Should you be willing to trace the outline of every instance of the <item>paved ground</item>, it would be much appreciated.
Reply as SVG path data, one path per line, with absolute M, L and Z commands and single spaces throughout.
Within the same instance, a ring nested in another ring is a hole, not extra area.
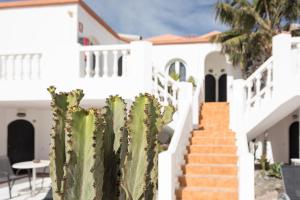
M 255 199 L 258 200 L 277 200 L 279 194 L 284 192 L 283 187 L 283 181 L 280 179 L 273 177 L 271 177 L 266 175 L 262 175 L 262 173 L 260 170 L 256 170 L 255 173 Z
M 28 179 L 23 179 L 16 181 L 15 185 L 13 187 L 12 191 L 13 195 L 12 200 L 43 200 L 47 193 L 50 188 L 51 182 L 50 178 L 45 178 L 44 181 L 44 186 L 45 187 L 41 188 L 42 179 L 41 178 L 37 178 L 36 183 L 36 195 L 34 196 L 32 196 L 29 187 Z M 0 184 L 0 200 L 8 200 L 9 198 L 8 188 L 7 184 Z

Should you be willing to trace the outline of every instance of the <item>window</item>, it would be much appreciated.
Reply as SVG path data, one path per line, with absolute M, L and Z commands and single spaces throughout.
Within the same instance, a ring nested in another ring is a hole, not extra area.
M 176 59 L 177 60 L 172 60 L 167 66 L 167 71 L 168 73 L 173 79 L 181 81 L 186 81 L 186 66 L 182 60 Z

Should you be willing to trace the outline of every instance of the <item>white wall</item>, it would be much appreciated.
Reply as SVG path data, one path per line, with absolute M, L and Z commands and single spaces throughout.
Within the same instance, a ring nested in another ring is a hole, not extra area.
M 9 124 L 15 120 L 22 119 L 30 122 L 34 126 L 35 136 L 35 159 L 48 159 L 50 139 L 50 136 L 52 124 L 52 115 L 50 109 L 44 108 L 25 108 L 19 107 L 21 108 L 1 108 L 0 119 L 1 119 L 0 126 L 0 155 L 7 155 L 7 128 Z M 26 117 L 17 117 L 16 114 L 21 111 L 26 113 Z
M 45 6 L 41 7 L 31 7 L 21 8 L 1 9 L 0 12 L 0 25 L 1 29 L 0 36 L 0 49 L 6 50 L 11 49 L 15 50 L 17 49 L 36 48 L 34 47 L 45 48 L 50 45 L 57 44 L 61 44 L 59 45 L 74 43 L 77 41 L 76 29 L 77 31 L 76 6 L 75 4 L 73 5 Z
M 266 131 L 267 135 L 267 156 L 268 160 L 272 163 L 274 162 L 278 162 L 289 163 L 289 130 L 290 126 L 293 122 L 298 121 L 298 119 L 294 119 L 293 116 L 295 114 L 299 115 L 298 114 L 297 112 L 293 112 L 287 116 L 271 127 Z M 255 139 L 260 143 L 256 154 L 256 158 L 258 159 L 261 157 L 262 151 L 262 147 L 261 147 L 263 140 L 264 136 L 264 133 L 263 133 Z
M 121 41 L 114 36 L 98 22 L 88 13 L 80 6 L 78 6 L 78 23 L 82 23 L 83 27 L 83 31 L 81 34 L 78 30 L 79 37 L 87 37 L 91 39 L 92 38 L 97 40 L 97 44 L 101 44 L 99 45 L 106 44 L 118 44 L 125 43 Z

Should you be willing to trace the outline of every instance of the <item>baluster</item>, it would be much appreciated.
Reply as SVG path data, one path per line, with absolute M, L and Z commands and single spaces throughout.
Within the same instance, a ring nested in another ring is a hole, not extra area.
M 93 71 L 92 73 L 92 68 L 91 55 L 92 55 L 90 51 L 86 51 L 85 53 L 86 59 L 86 65 L 85 69 L 86 73 L 87 76 L 85 77 L 92 77 Z
M 174 83 L 172 86 L 172 102 L 173 106 L 175 106 L 176 108 L 177 102 L 177 88 Z
M 164 97 L 164 103 L 163 101 L 164 106 L 168 105 L 168 83 L 167 79 L 165 79 L 164 84 L 164 95 L 163 93 Z
M 114 50 L 113 53 L 113 66 L 112 77 L 117 77 L 118 75 L 118 51 Z
M 263 94 L 260 94 L 261 88 L 261 82 L 262 74 L 258 74 L 256 78 L 256 83 L 255 88 L 256 86 L 256 95 L 255 99 L 256 98 L 255 102 L 255 106 L 256 106 L 256 104 L 259 109 L 261 99 L 261 95 Z
M 23 78 L 26 79 L 30 79 L 30 70 L 31 60 L 31 56 L 29 55 L 24 55 L 23 74 Z
M 13 79 L 13 59 L 14 59 L 12 55 L 8 55 L 7 58 L 7 79 L 9 80 Z
M 272 65 L 268 65 L 267 70 L 267 74 L 266 89 L 266 99 L 271 99 L 272 95 L 271 93 L 272 91 L 272 78 L 271 80 L 272 76 L 271 78 L 272 74 Z
M 85 59 L 86 57 L 85 52 L 81 52 L 80 55 L 80 64 L 79 73 L 79 77 L 83 78 L 84 77 L 86 76 L 86 59 Z
M 247 106 L 247 110 L 249 110 L 251 106 L 252 92 L 253 81 L 251 81 L 247 84 L 246 88 L 247 86 L 247 101 L 246 102 Z
M 100 59 L 99 54 L 100 56 L 99 51 L 95 51 L 94 53 L 95 57 L 95 70 L 94 68 L 95 72 L 95 77 L 100 77 Z
M 38 78 L 37 73 L 38 75 L 38 58 L 37 54 L 32 54 L 31 59 L 31 69 L 30 67 L 31 71 L 31 79 L 33 80 L 37 80 Z
M 103 58 L 103 77 L 108 77 L 108 61 L 107 63 L 108 57 L 107 59 L 108 55 L 108 51 L 104 51 L 102 52 Z
M 24 68 L 23 70 L 24 66 L 24 62 L 23 64 L 24 56 L 23 54 L 19 56 L 20 66 L 19 67 L 19 71 L 18 69 L 19 73 L 18 76 L 20 77 L 17 77 L 21 80 L 25 79 L 24 78 Z
M 122 50 L 122 71 L 121 69 L 122 73 L 121 76 L 127 76 L 127 70 L 128 72 L 127 65 L 127 57 L 128 53 L 127 50 Z
M 40 80 L 41 80 L 41 59 L 42 55 L 41 54 L 37 54 L 37 79 Z
M 7 56 L 1 56 L 1 79 L 7 79 Z
M 34 58 L 34 54 L 30 54 L 29 56 L 29 60 L 28 71 L 27 70 L 28 74 L 28 79 L 31 80 L 33 79 L 33 72 Z
M 155 72 L 154 77 L 154 94 L 157 99 L 159 99 L 158 84 L 158 78 Z

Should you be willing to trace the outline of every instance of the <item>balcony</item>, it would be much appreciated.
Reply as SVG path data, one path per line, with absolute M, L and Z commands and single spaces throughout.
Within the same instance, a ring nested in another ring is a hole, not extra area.
M 47 102 L 49 98 L 46 88 L 51 85 L 55 86 L 60 90 L 68 91 L 77 88 L 83 89 L 85 93 L 85 101 L 96 101 L 100 99 L 104 99 L 110 95 L 118 94 L 127 99 L 133 99 L 139 92 L 151 92 L 152 84 L 151 43 L 139 41 L 124 45 L 115 45 L 81 46 L 77 45 L 69 46 L 62 46 L 56 45 L 50 46 L 40 49 L 9 50 L 0 48 L 0 88 L 1 92 L 0 99 L 1 102 L 14 101 L 34 101 Z

